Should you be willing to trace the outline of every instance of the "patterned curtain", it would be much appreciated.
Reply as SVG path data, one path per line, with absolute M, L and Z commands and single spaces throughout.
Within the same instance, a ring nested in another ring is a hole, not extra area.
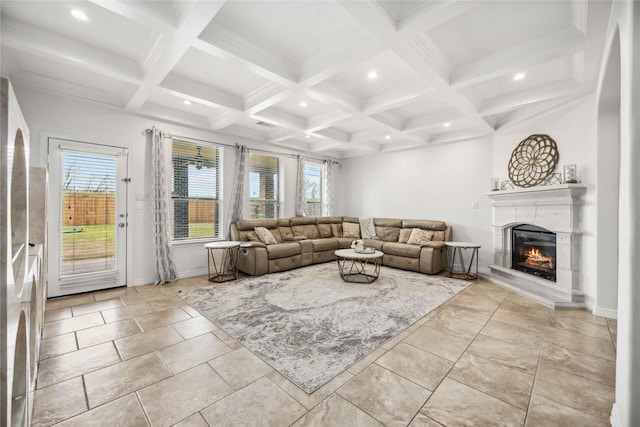
M 243 213 L 244 190 L 246 166 L 246 156 L 247 150 L 245 145 L 236 145 L 236 156 L 234 176 L 232 186 L 231 207 L 229 215 L 229 229 L 228 238 L 231 239 L 230 230 L 231 224 L 237 222 L 242 219 Z
M 296 184 L 295 211 L 296 216 L 305 217 L 307 216 L 306 207 L 306 190 L 304 172 L 304 164 L 305 158 L 302 156 L 298 156 Z
M 156 265 L 156 285 L 170 283 L 178 278 L 177 272 L 173 258 L 173 254 L 171 242 L 169 193 L 165 168 L 164 141 L 163 133 L 159 130 L 154 128 L 151 132 L 147 133 L 151 146 L 151 196 L 153 247 Z
M 322 207 L 323 216 L 333 216 L 334 206 L 334 180 L 335 168 L 336 164 L 330 160 L 325 160 L 324 165 L 325 163 L 325 192 L 323 200 L 323 209 Z

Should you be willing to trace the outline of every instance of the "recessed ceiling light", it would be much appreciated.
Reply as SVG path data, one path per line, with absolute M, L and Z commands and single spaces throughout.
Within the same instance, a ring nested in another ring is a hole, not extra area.
M 307 107 L 308 105 L 306 101 L 302 101 L 299 103 L 300 107 Z
M 193 104 L 192 103 L 192 102 L 188 100 L 184 100 L 183 103 L 188 106 Z
M 445 124 L 444 122 L 443 127 L 447 128 L 451 126 L 452 125 L 448 122 L 446 123 Z
M 373 70 L 367 74 L 367 77 L 372 80 L 375 79 L 379 76 L 378 75 L 377 71 Z
M 388 140 L 392 138 L 391 137 L 390 135 L 386 135 L 385 138 L 386 139 Z
M 77 9 L 73 9 L 71 12 L 72 16 L 79 20 L 83 21 L 87 21 L 88 20 L 88 16 L 83 12 L 82 11 Z
M 517 73 L 513 76 L 513 80 L 515 80 L 515 81 L 524 79 L 525 75 L 525 73 L 519 72 L 521 73 Z
M 309 134 L 305 134 L 305 138 L 310 138 L 311 136 Z

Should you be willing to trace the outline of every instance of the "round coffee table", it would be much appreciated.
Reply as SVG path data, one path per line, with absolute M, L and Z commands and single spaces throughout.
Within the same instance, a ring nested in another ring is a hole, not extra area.
M 358 253 L 351 249 L 340 249 L 335 252 L 336 259 L 341 277 L 345 282 L 364 283 L 371 283 L 377 279 L 382 261 L 383 253 L 379 251 L 375 251 L 372 253 Z

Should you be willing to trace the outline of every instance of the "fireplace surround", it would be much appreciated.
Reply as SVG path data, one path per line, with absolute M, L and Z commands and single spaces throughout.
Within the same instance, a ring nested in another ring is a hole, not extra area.
M 493 263 L 489 267 L 495 280 L 512 291 L 554 308 L 584 307 L 584 294 L 580 288 L 580 262 L 581 244 L 580 213 L 586 188 L 583 184 L 561 184 L 550 186 L 543 186 L 493 192 L 487 195 L 492 199 L 493 252 Z M 526 252 L 533 246 L 537 247 L 528 259 Z

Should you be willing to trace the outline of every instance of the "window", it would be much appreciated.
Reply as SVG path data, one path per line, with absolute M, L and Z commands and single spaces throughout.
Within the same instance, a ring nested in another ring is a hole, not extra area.
M 268 219 L 279 217 L 280 199 L 280 183 L 281 179 L 280 170 L 280 159 L 276 157 L 250 153 L 250 184 L 249 188 L 250 208 L 250 214 L 252 219 Z
M 322 216 L 322 200 L 323 190 L 322 186 L 323 178 L 323 165 L 318 163 L 306 162 L 304 164 L 305 194 L 306 196 L 306 212 L 308 216 Z
M 222 214 L 222 148 L 210 145 L 173 140 L 172 147 L 172 156 L 173 178 L 172 187 L 173 229 L 173 240 L 180 240 L 210 238 L 222 238 L 221 218 Z

